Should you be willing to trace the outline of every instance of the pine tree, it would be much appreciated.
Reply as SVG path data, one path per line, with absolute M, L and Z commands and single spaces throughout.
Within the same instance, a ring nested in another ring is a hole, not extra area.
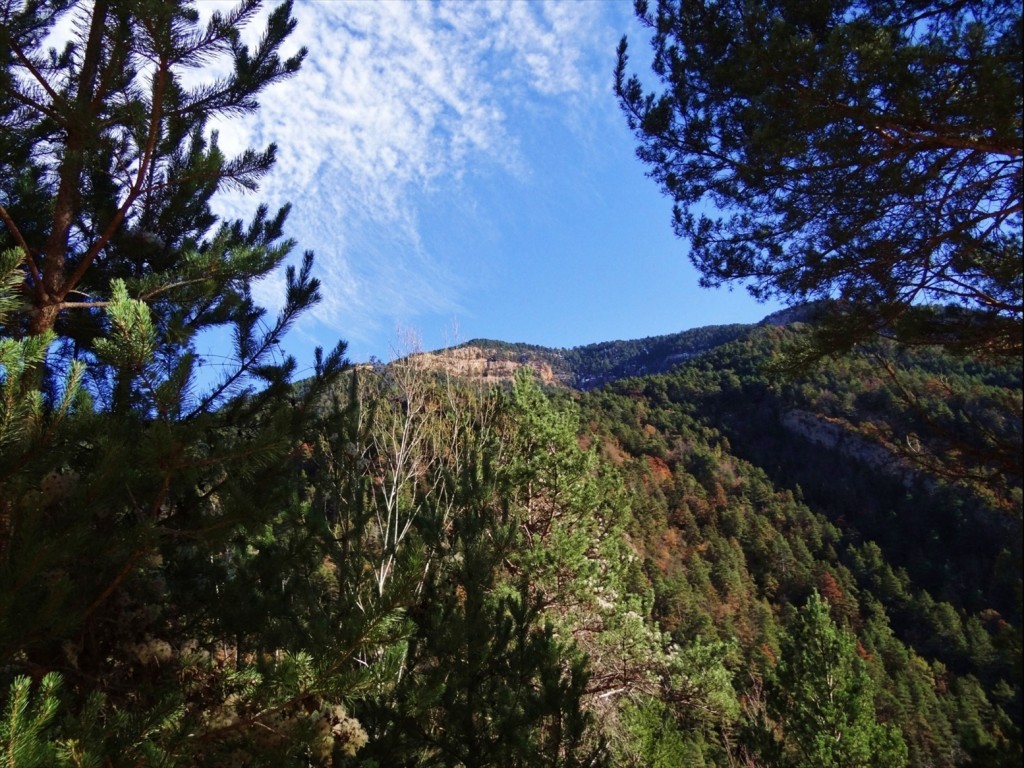
M 877 721 L 874 703 L 874 685 L 856 651 L 856 641 L 850 633 L 834 624 L 829 614 L 828 605 L 815 591 L 798 614 L 783 641 L 779 663 L 767 692 L 769 713 L 776 719 L 782 734 L 781 765 L 805 768 L 901 768 L 907 764 L 907 749 L 897 729 Z
M 325 356 L 318 350 L 314 376 L 297 389 L 289 383 L 297 364 L 278 350 L 283 335 L 299 314 L 320 300 L 310 252 L 287 271 L 285 305 L 275 318 L 254 304 L 248 286 L 281 266 L 295 245 L 282 236 L 287 208 L 271 216 L 262 206 L 249 224 L 214 218 L 210 198 L 227 184 L 252 188 L 274 161 L 274 147 L 226 159 L 206 127 L 211 116 L 250 113 L 261 90 L 297 71 L 303 52 L 283 62 L 277 54 L 294 25 L 287 2 L 270 14 L 264 35 L 253 51 L 240 43 L 240 30 L 260 9 L 250 0 L 200 26 L 196 9 L 184 2 L 99 0 L 94 3 L 0 2 L 0 234 L 5 282 L 0 304 L 0 687 L 10 698 L 11 717 L 60 705 L 57 716 L 37 719 L 36 738 L 76 765 L 286 765 L 321 761 L 359 741 L 359 727 L 342 705 L 353 678 L 333 642 L 316 610 L 330 592 L 328 581 L 298 578 L 331 558 L 331 534 L 318 523 L 302 488 L 302 442 L 310 437 L 321 399 L 343 365 L 343 343 Z M 197 336 L 209 328 L 225 328 L 233 340 L 233 358 L 211 384 L 198 384 Z M 67 13 L 74 16 L 72 39 L 63 51 L 43 52 L 44 36 Z M 187 88 L 184 75 L 219 58 L 230 61 L 230 75 Z M 364 621 L 384 622 L 384 609 Z M 32 692 L 26 678 L 47 684 Z M 55 698 L 54 674 L 64 679 Z
M 690 244 L 690 257 L 707 287 L 742 281 L 757 298 L 775 297 L 794 302 L 839 298 L 820 341 L 825 351 L 844 349 L 880 333 L 914 344 L 938 344 L 954 351 L 1020 358 L 1022 337 L 1022 54 L 1020 6 L 999 1 L 929 2 L 670 0 L 636 0 L 639 20 L 650 30 L 656 88 L 627 73 L 627 40 L 621 42 L 615 89 L 650 174 L 675 204 L 673 229 Z M 950 305 L 942 310 L 924 309 L 926 303 Z
M 274 268 L 289 250 L 290 243 L 276 243 L 285 212 L 268 220 L 264 210 L 247 230 L 227 222 L 211 236 L 215 221 L 207 205 L 213 193 L 227 185 L 252 189 L 274 163 L 275 146 L 226 159 L 205 127 L 211 117 L 254 112 L 260 91 L 297 71 L 306 51 L 281 62 L 277 52 L 294 26 L 288 2 L 271 14 L 265 34 L 254 51 L 240 43 L 240 30 L 258 13 L 259 0 L 245 0 L 227 14 L 216 13 L 201 27 L 196 9 L 183 2 L 123 2 L 104 0 L 89 4 L 66 1 L 47 3 L 4 2 L 0 8 L 0 57 L 4 136 L 0 149 L 0 215 L 4 224 L 3 245 L 24 251 L 23 293 L 30 305 L 23 322 L 30 333 L 38 333 L 64 322 L 64 332 L 88 340 L 87 321 L 109 296 L 109 281 L 116 276 L 129 281 L 132 295 L 163 307 L 168 334 L 225 321 L 245 296 L 241 284 Z M 233 69 L 229 76 L 190 87 L 184 85 L 186 74 L 226 58 Z M 71 14 L 75 31 L 63 50 L 42 50 L 45 36 L 62 17 Z M 198 305 L 201 295 L 211 306 Z

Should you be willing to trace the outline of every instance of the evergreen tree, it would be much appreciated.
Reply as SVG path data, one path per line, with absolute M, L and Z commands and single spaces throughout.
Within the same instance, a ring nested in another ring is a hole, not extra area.
M 780 765 L 807 768 L 900 768 L 907 764 L 907 748 L 895 727 L 877 722 L 873 697 L 875 688 L 862 660 L 856 654 L 856 639 L 845 630 L 835 625 L 829 615 L 828 605 L 815 591 L 806 604 L 798 613 L 782 643 L 780 658 L 768 691 L 768 709 L 783 733 Z
M 940 344 L 954 350 L 1020 357 L 1022 335 L 1021 200 L 1022 83 L 1021 8 L 998 0 L 931 2 L 660 0 L 653 9 L 646 0 L 636 0 L 638 17 L 652 31 L 653 71 L 663 87 L 649 91 L 637 76 L 627 76 L 627 41 L 620 45 L 615 88 L 651 175 L 675 204 L 675 232 L 690 243 L 690 257 L 708 287 L 743 280 L 755 297 L 790 300 L 841 299 L 821 341 L 830 349 L 843 348 L 883 331 L 907 342 Z M 923 302 L 953 305 L 942 311 L 924 310 Z
M 197 9 L 184 2 L 99 0 L 95 2 L 0 2 L 0 234 L 6 290 L 0 320 L 0 376 L 3 398 L 0 432 L 0 691 L 10 692 L 4 745 L 28 752 L 51 743 L 58 758 L 72 765 L 305 765 L 351 749 L 363 738 L 342 704 L 355 678 L 325 624 L 340 624 L 341 603 L 325 618 L 317 612 L 330 592 L 329 579 L 304 579 L 332 556 L 331 537 L 317 521 L 300 486 L 303 440 L 310 436 L 317 405 L 343 365 L 343 343 L 326 356 L 318 351 L 314 376 L 298 389 L 289 384 L 297 363 L 279 354 L 280 339 L 297 316 L 320 299 L 309 252 L 287 272 L 285 305 L 274 319 L 253 303 L 248 285 L 281 266 L 295 244 L 282 237 L 287 208 L 272 216 L 261 207 L 250 224 L 215 219 L 209 201 L 225 184 L 252 188 L 273 163 L 274 147 L 226 160 L 205 127 L 210 117 L 252 112 L 259 92 L 298 69 L 303 53 L 282 62 L 277 53 L 294 25 L 287 2 L 270 14 L 265 32 L 254 51 L 240 43 L 240 29 L 257 15 L 259 3 L 248 0 L 200 25 Z M 230 331 L 234 356 L 212 384 L 197 383 L 196 335 L 218 326 Z M 186 88 L 186 74 L 223 57 L 231 63 L 226 77 Z M 62 51 L 42 51 L 45 35 L 67 13 L 74 16 L 70 41 Z M 345 624 L 358 638 L 386 621 L 388 610 Z M 34 693 L 25 679 L 48 682 Z
M 24 3 L 12 0 L 0 4 L 0 120 L 5 128 L 0 145 L 0 216 L 4 224 L 2 245 L 23 250 L 23 293 L 28 305 L 22 325 L 32 334 L 63 324 L 62 331 L 86 342 L 102 319 L 96 311 L 109 297 L 111 278 L 129 280 L 130 294 L 160 308 L 162 331 L 172 341 L 197 329 L 243 317 L 245 283 L 275 269 L 292 245 L 279 241 L 285 210 L 268 219 L 263 209 L 248 228 L 227 221 L 218 228 L 207 203 L 225 185 L 252 189 L 274 163 L 275 146 L 226 159 L 205 127 L 211 117 L 254 112 L 260 91 L 297 71 L 306 51 L 281 62 L 277 52 L 294 26 L 288 2 L 272 12 L 260 44 L 252 51 L 240 42 L 240 30 L 259 12 L 260 0 L 245 0 L 226 14 L 216 13 L 201 27 L 198 11 L 187 2 L 57 1 Z M 74 17 L 73 34 L 61 51 L 41 47 L 56 23 L 68 14 Z M 232 71 L 225 77 L 187 86 L 194 72 L 225 58 Z

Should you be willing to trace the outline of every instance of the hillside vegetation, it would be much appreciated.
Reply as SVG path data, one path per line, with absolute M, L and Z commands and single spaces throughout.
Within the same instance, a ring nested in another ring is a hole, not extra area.
M 708 326 L 678 333 L 633 340 L 622 340 L 596 343 L 567 349 L 558 349 L 523 343 L 511 343 L 487 339 L 476 339 L 451 348 L 417 355 L 424 366 L 466 379 L 489 383 L 512 382 L 519 367 L 528 366 L 543 384 L 558 384 L 585 391 L 624 377 L 663 373 L 679 363 L 721 344 L 739 337 L 749 329 L 747 325 L 734 324 L 721 326 Z
M 3 543 L 4 593 L 3 670 L 11 693 L 0 736 L 21 751 L 10 766 L 35 765 L 500 765 L 898 765 L 923 766 L 1016 765 L 1021 757 L 1021 536 L 1019 450 L 1020 366 L 971 364 L 932 349 L 906 351 L 885 343 L 796 379 L 777 371 L 779 362 L 806 333 L 802 324 L 701 329 L 674 337 L 561 351 L 491 343 L 494 357 L 517 355 L 511 378 L 487 385 L 452 375 L 445 352 L 352 371 L 328 392 L 314 380 L 296 391 L 315 406 L 303 439 L 283 448 L 281 471 L 201 481 L 165 500 L 154 518 L 131 501 L 147 487 L 144 473 L 120 505 L 110 506 L 85 479 L 110 471 L 81 442 L 107 440 L 84 411 L 55 426 L 61 463 L 47 473 L 9 467 L 7 476 L 39 484 L 7 512 Z M 617 379 L 585 393 L 554 381 L 544 389 L 531 368 L 579 371 L 667 368 L 685 345 L 703 347 L 663 374 Z M 210 450 L 228 451 L 238 440 L 234 427 L 210 433 Z M 133 569 L 122 576 L 96 567 L 120 559 L 127 546 Z M 272 515 L 244 522 L 254 492 Z M 33 509 L 48 530 L 43 550 L 31 522 Z M 251 422 L 246 440 L 255 440 L 268 413 Z M 83 545 L 102 555 L 87 565 L 78 554 Z
M 541 368 L 561 366 L 563 380 L 586 381 L 596 358 L 615 361 L 606 370 L 671 370 L 667 374 L 620 378 L 604 388 L 570 398 L 583 410 L 581 439 L 617 470 L 629 490 L 629 539 L 644 567 L 644 582 L 653 594 L 651 618 L 682 648 L 712 640 L 732 647 L 731 662 L 721 659 L 741 714 L 715 723 L 698 750 L 707 759 L 769 762 L 764 745 L 787 752 L 785 732 L 765 698 L 798 609 L 821 597 L 835 622 L 856 637 L 857 652 L 874 679 L 878 721 L 898 724 L 912 765 L 1011 764 L 1019 757 L 1021 591 L 1020 366 L 972 363 L 931 348 L 904 351 L 884 341 L 795 379 L 781 364 L 806 335 L 806 327 L 773 317 L 762 325 L 701 329 L 676 336 L 563 350 L 473 341 L 495 359 Z M 718 338 L 672 368 L 683 343 Z M 685 707 L 670 707 L 666 722 L 678 726 Z M 749 743 L 756 720 L 763 732 Z M 651 699 L 666 707 L 666 695 Z

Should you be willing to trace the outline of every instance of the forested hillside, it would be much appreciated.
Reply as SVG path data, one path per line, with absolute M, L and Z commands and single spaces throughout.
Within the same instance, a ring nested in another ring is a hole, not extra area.
M 720 660 L 739 709 L 723 720 L 701 717 L 656 696 L 650 701 L 675 712 L 661 727 L 695 717 L 705 740 L 696 748 L 693 733 L 654 736 L 637 764 L 655 764 L 659 748 L 670 765 L 685 741 L 708 761 L 746 759 L 762 765 L 797 747 L 785 744 L 785 726 L 763 697 L 780 661 L 794 650 L 782 647 L 798 608 L 821 597 L 836 624 L 846 629 L 874 682 L 877 719 L 899 726 L 912 765 L 1011 764 L 1019 757 L 1021 617 L 1021 363 L 974 363 L 933 348 L 908 350 L 884 341 L 799 375 L 787 364 L 814 329 L 800 322 L 784 326 L 773 323 L 731 328 L 721 343 L 657 376 L 618 379 L 601 389 L 574 396 L 558 387 L 551 396 L 578 403 L 584 425 L 580 439 L 621 475 L 629 493 L 628 539 L 641 560 L 657 626 L 683 648 L 713 640 L 733 649 Z M 523 345 L 473 344 L 515 353 L 521 365 L 543 367 L 558 359 L 588 366 L 584 352 L 611 347 L 630 364 L 628 352 L 653 346 L 646 340 L 561 351 Z M 431 370 L 448 369 L 441 353 L 418 360 Z M 714 337 L 720 329 L 690 332 L 689 338 Z
M 561 350 L 492 341 L 353 367 L 341 341 L 304 368 L 282 349 L 287 330 L 323 298 L 311 251 L 295 259 L 284 228 L 290 209 L 258 207 L 248 221 L 215 217 L 211 200 L 227 186 L 254 190 L 276 160 L 274 145 L 226 157 L 209 122 L 255 112 L 261 93 L 297 72 L 308 51 L 280 54 L 295 24 L 288 2 L 261 16 L 257 0 L 202 18 L 192 5 L 161 0 L 0 3 L 0 666 L 0 768 L 620 767 L 941 768 L 1020 765 L 1022 754 L 1022 386 L 1019 257 L 1010 219 L 984 237 L 961 224 L 935 252 L 948 262 L 906 300 L 907 271 L 850 262 L 860 211 L 832 211 L 840 269 L 851 269 L 834 292 L 799 281 L 835 267 L 802 246 L 783 270 L 750 249 L 716 261 L 715 225 L 677 213 L 713 282 L 750 268 L 816 302 L 755 326 L 729 325 Z M 899 9 L 857 5 L 822 21 L 786 4 L 771 25 L 755 14 L 732 32 L 765 31 L 783 53 L 832 24 L 829 57 L 853 41 L 906 54 L 906 38 L 866 35 Z M 701 135 L 671 119 L 684 84 L 658 102 L 625 76 L 625 43 L 615 83 L 650 162 L 673 162 L 666 149 Z M 945 35 L 998 73 L 1004 58 L 1019 66 L 1019 48 L 1000 38 L 990 61 L 981 20 L 1008 29 L 1004 8 L 985 4 L 937 30 L 922 22 L 915 35 Z M 661 44 L 691 31 L 665 2 L 654 17 L 637 4 Z M 275 313 L 257 306 L 252 285 L 281 271 L 284 295 Z M 677 171 L 731 194 L 732 181 L 686 162 Z M 66 49 L 44 48 L 56 23 L 74 12 Z M 671 44 L 656 64 L 664 78 L 684 71 Z M 215 374 L 199 352 L 211 334 L 223 342 Z M 685 201 L 695 193 L 668 170 L 657 176 Z M 782 259 L 769 227 L 744 233 Z M 998 107 L 992 150 L 1015 125 Z M 240 30 L 258 21 L 254 45 L 243 44 Z M 734 235 L 753 221 L 746 213 L 730 222 Z M 947 290 L 960 305 L 925 301 Z M 971 145 L 970 171 L 988 148 Z M 915 229 L 902 245 L 923 248 Z
M 605 448 L 609 455 L 640 462 L 639 486 L 649 512 L 637 515 L 648 550 L 648 571 L 656 590 L 656 616 L 683 637 L 728 636 L 747 649 L 747 697 L 758 691 L 781 656 L 773 639 L 785 633 L 787 612 L 816 592 L 829 604 L 832 617 L 856 635 L 858 652 L 876 679 L 879 718 L 900 724 L 912 765 L 951 765 L 967 759 L 986 764 L 1010 763 L 1019 756 L 1020 698 L 1020 365 L 971 365 L 932 349 L 909 352 L 884 344 L 796 379 L 778 374 L 776 362 L 801 329 L 759 328 L 662 376 L 621 381 L 583 398 L 585 417 L 615 439 Z M 911 391 L 929 392 L 928 400 L 908 397 Z
M 34 673 L 13 683 L 3 734 L 22 756 L 11 765 L 89 764 L 88 759 L 183 765 L 914 765 L 1016 765 L 1020 756 L 1020 481 L 999 464 L 1001 446 L 1019 444 L 1019 420 L 995 418 L 1020 400 L 1020 367 L 970 365 L 932 350 L 910 353 L 881 348 L 795 380 L 772 364 L 806 328 L 750 325 L 737 337 L 655 377 L 622 379 L 586 394 L 560 386 L 543 392 L 525 365 L 512 382 L 489 386 L 452 377 L 418 356 L 350 373 L 329 394 L 318 394 L 304 437 L 288 447 L 264 487 L 250 474 L 193 487 L 140 531 L 138 513 L 104 504 L 84 520 L 67 514 L 93 505 L 92 454 L 75 451 L 75 420 L 61 427 L 70 450 L 9 519 L 5 541 L 5 573 L 41 588 L 5 591 L 7 674 Z M 94 596 L 113 575 L 84 577 L 76 546 L 117 555 L 99 543 L 114 534 L 145 552 L 110 601 L 98 605 Z M 967 464 L 943 439 L 946 421 L 971 417 L 985 431 L 992 458 Z M 942 380 L 930 413 L 902 398 L 901 376 Z M 273 515 L 246 523 L 240 515 L 255 493 L 272 500 Z M 41 550 L 25 513 L 44 509 L 49 544 Z M 882 356 L 895 378 L 866 377 Z M 995 467 L 1001 483 L 981 481 Z

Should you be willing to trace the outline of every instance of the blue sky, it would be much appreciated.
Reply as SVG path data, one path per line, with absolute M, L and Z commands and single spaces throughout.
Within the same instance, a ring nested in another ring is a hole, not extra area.
M 266 92 L 258 116 L 218 124 L 221 146 L 229 153 L 275 141 L 280 161 L 257 195 L 222 195 L 216 205 L 222 215 L 245 216 L 260 202 L 294 204 L 287 234 L 315 253 L 325 300 L 292 330 L 287 348 L 306 364 L 313 346 L 348 339 L 351 360 L 388 359 L 407 350 L 410 333 L 424 350 L 482 337 L 563 347 L 668 333 L 708 324 L 756 321 L 778 307 L 757 304 L 741 289 L 711 291 L 699 288 L 684 245 L 670 231 L 670 204 L 645 175 L 611 89 L 616 45 L 623 32 L 630 36 L 633 67 L 648 68 L 647 37 L 633 20 L 631 0 L 466 0 L 422 3 L 409 0 L 296 0 L 298 27 L 288 46 L 310 48 L 302 72 Z M 256 298 L 271 308 L 280 301 L 283 275 L 255 285 Z M 203 13 L 232 4 L 200 0 Z

